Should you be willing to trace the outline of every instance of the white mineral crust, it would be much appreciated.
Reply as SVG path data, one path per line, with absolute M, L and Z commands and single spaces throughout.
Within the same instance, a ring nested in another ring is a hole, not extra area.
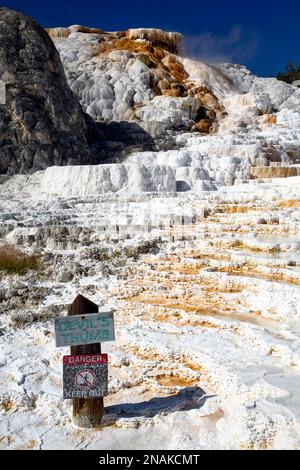
M 132 119 L 154 135 L 160 130 L 173 132 L 176 147 L 168 150 L 131 151 L 120 163 L 84 166 L 53 167 L 31 175 L 17 175 L 0 183 L 0 242 L 15 244 L 29 253 L 39 253 L 44 267 L 40 273 L 31 272 L 21 275 L 3 275 L 0 279 L 0 446 L 5 449 L 298 449 L 300 445 L 300 128 L 300 92 L 297 88 L 271 78 L 257 78 L 245 67 L 231 64 L 211 65 L 175 56 L 184 65 L 188 81 L 211 90 L 225 110 L 212 134 L 193 133 L 189 127 L 195 111 L 193 97 L 156 96 L 150 85 L 151 67 L 130 51 L 113 50 L 95 54 L 95 47 L 99 47 L 99 32 L 82 33 L 78 26 L 56 32 L 55 42 L 61 56 L 71 88 L 78 96 L 85 111 L 101 121 Z M 53 318 L 67 313 L 67 306 L 80 292 L 103 308 L 115 308 L 116 341 L 102 345 L 102 351 L 109 354 L 109 396 L 104 399 L 106 410 L 102 430 L 78 430 L 71 423 L 71 402 L 62 399 L 62 356 L 69 351 L 55 348 Z M 155 30 L 131 30 L 131 39 L 146 44 L 149 39 L 175 45 L 178 37 Z

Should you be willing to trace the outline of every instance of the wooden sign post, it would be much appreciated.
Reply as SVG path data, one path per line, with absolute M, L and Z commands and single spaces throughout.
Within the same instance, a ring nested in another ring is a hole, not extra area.
M 78 426 L 84 428 L 94 428 L 100 426 L 104 410 L 103 397 L 98 397 L 94 398 L 79 398 L 73 399 L 73 422 Z M 98 306 L 87 298 L 79 294 L 70 306 L 68 310 L 68 315 L 79 315 L 91 313 L 98 313 Z M 97 354 L 101 353 L 101 343 L 99 343 L 71 346 L 71 355 L 90 354 Z

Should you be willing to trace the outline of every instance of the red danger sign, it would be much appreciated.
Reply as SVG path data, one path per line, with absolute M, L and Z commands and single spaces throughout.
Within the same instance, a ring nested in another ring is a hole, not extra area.
M 84 354 L 80 355 L 71 355 L 63 357 L 63 368 L 64 398 L 66 399 L 83 398 L 92 398 L 106 396 L 108 393 L 108 358 L 107 354 Z
M 63 359 L 63 364 L 66 365 L 74 365 L 95 364 L 105 364 L 108 362 L 108 358 L 107 354 L 84 354 L 80 355 L 72 355 L 64 356 Z

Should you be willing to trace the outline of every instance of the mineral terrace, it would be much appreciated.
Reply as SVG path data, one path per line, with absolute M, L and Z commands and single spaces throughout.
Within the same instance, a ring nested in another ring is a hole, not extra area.
M 94 124 L 99 140 L 89 164 L 33 168 L 25 174 L 3 175 L 0 186 L 0 243 L 16 245 L 23 251 L 40 256 L 42 269 L 19 275 L 2 273 L 0 280 L 1 324 L 0 337 L 0 446 L 6 449 L 167 449 L 295 449 L 300 447 L 300 89 L 274 79 L 256 77 L 243 66 L 230 64 L 208 65 L 182 56 L 179 33 L 134 28 L 124 32 L 110 32 L 78 26 L 48 30 L 59 53 L 69 86 Z M 109 354 L 109 395 L 105 399 L 105 414 L 101 430 L 82 430 L 72 425 L 70 401 L 62 399 L 62 357 L 68 350 L 54 347 L 54 318 L 66 314 L 67 308 L 79 291 L 101 307 L 115 309 L 116 341 L 102 344 L 102 351 Z

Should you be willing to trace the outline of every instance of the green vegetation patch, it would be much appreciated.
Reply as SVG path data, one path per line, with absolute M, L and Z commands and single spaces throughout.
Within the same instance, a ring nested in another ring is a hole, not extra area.
M 285 72 L 279 72 L 277 76 L 277 79 L 285 82 L 291 84 L 296 81 L 300 79 L 300 67 L 295 65 L 293 62 L 289 62 L 286 66 L 286 68 Z
M 37 255 L 29 255 L 25 253 L 11 245 L 4 245 L 0 247 L 0 271 L 3 271 L 8 274 L 24 274 L 30 270 L 34 270 L 36 271 L 40 269 L 40 261 Z

